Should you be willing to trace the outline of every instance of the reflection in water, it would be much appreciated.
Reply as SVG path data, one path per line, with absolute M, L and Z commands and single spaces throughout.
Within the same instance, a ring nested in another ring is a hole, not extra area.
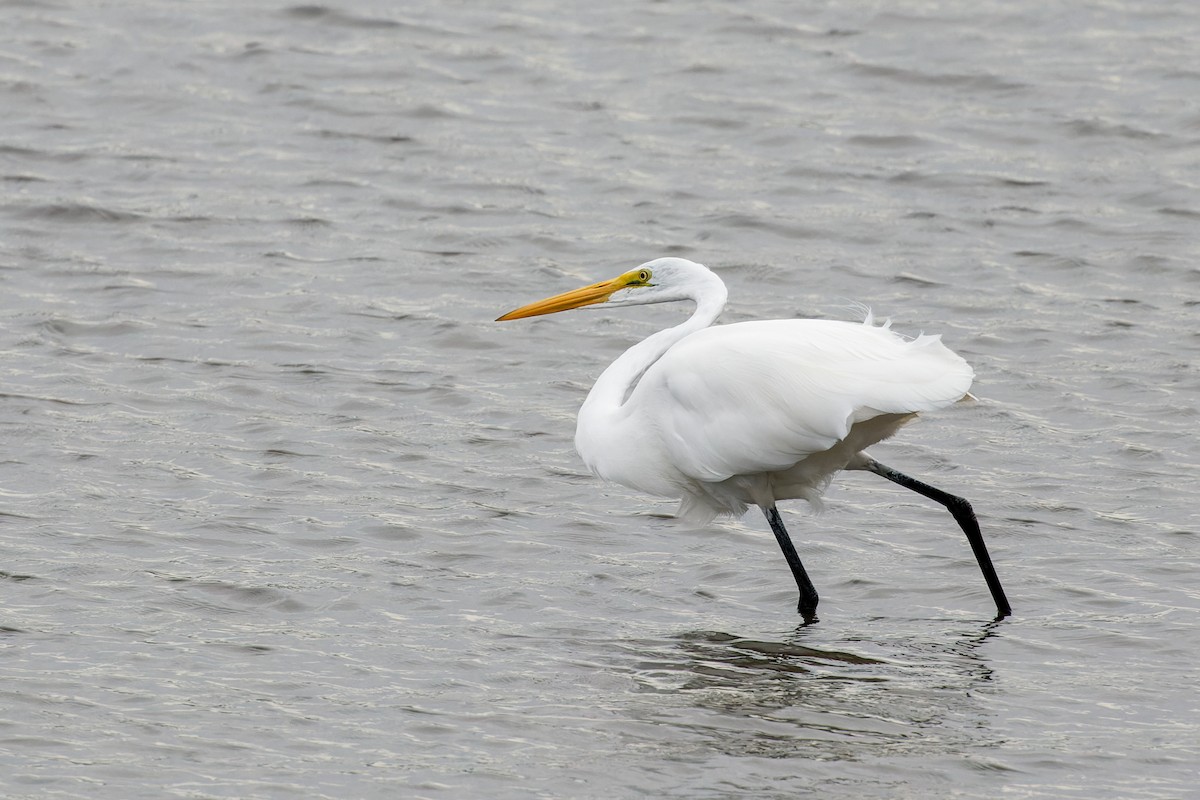
M 690 750 L 698 744 L 721 754 L 853 761 L 883 755 L 952 753 L 989 739 L 986 712 L 973 696 L 991 681 L 992 671 L 978 649 L 995 632 L 994 623 L 947 640 L 944 627 L 926 641 L 893 638 L 846 640 L 862 648 L 818 648 L 805 643 L 810 630 L 801 627 L 778 642 L 709 631 L 688 632 L 663 642 L 641 642 L 631 647 L 637 659 L 629 668 L 642 692 L 655 694 L 655 703 L 641 710 L 643 718 L 657 727 L 665 744 L 677 739 Z

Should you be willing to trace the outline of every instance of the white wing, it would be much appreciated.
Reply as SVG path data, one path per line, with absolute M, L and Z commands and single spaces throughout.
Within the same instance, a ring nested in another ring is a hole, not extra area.
M 967 393 L 973 378 L 972 367 L 942 344 L 938 335 L 908 339 L 885 327 L 847 322 L 815 320 L 772 320 L 713 327 L 688 335 L 649 367 L 628 400 L 661 438 L 667 459 L 688 478 L 712 483 L 736 476 L 787 469 L 810 454 L 827 450 L 845 437 L 854 423 L 885 413 L 910 413 L 936 409 L 957 401 Z

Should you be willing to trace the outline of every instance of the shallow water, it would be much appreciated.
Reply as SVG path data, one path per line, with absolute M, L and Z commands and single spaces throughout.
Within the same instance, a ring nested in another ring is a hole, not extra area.
M 1200 156 L 1200 12 L 1192 3 L 981 3 L 970 8 L 634 3 L 572 8 L 529 0 L 502 12 L 452 5 L 89 4 L 30 0 L 0 6 L 0 179 L 0 311 L 2 343 L 0 498 L 3 685 L 0 707 L 0 785 L 6 797 L 545 797 L 1183 797 L 1193 790 L 1200 740 L 1197 544 Z M 659 306 L 493 324 L 499 312 L 669 253 L 704 261 L 730 284 L 726 321 L 795 316 L 854 318 L 863 302 L 907 333 L 938 332 L 976 367 L 978 401 L 927 417 L 874 455 L 973 500 L 1016 615 L 992 624 L 990 598 L 962 536 L 942 509 L 869 475 L 841 475 L 819 517 L 797 503 L 784 514 L 822 594 L 821 623 L 799 629 L 790 573 L 758 516 L 689 531 L 667 517 L 674 507 L 588 476 L 572 450 L 574 413 L 597 373 L 632 342 L 686 313 Z

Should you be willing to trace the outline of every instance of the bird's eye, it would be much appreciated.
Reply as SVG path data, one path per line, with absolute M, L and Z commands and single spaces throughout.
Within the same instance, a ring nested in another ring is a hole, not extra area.
M 646 283 L 650 280 L 651 274 L 648 270 L 641 270 L 638 275 L 638 280 L 643 283 Z

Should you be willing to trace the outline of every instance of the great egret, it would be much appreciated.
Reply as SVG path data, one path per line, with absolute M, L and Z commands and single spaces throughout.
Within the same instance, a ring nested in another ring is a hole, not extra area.
M 965 532 L 995 602 L 999 619 L 1012 613 L 969 502 L 879 463 L 863 452 L 924 412 L 944 407 L 966 397 L 975 373 L 935 335 L 908 339 L 868 319 L 861 323 L 803 319 L 745 322 L 709 328 L 724 308 L 728 291 L 719 277 L 703 265 L 679 258 L 659 258 L 614 278 L 530 304 L 498 317 L 500 322 L 592 305 L 623 306 L 690 300 L 697 308 L 686 322 L 654 334 L 627 350 L 601 374 L 579 411 L 575 444 L 585 464 L 599 477 L 655 495 L 681 499 L 679 515 L 703 523 L 722 513 L 740 515 L 753 503 L 763 511 L 795 578 L 800 593 L 798 610 L 807 624 L 816 621 L 818 595 L 783 524 L 775 502 L 799 497 L 815 505 L 836 472 L 843 469 L 867 470 L 943 504 Z

